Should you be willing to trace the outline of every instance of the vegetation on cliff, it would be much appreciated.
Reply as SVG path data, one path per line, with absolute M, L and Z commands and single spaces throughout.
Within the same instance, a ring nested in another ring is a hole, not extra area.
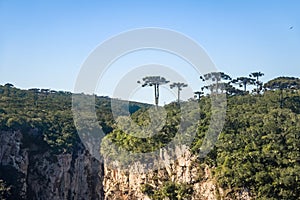
M 253 93 L 247 92 L 244 82 L 240 83 L 245 88 L 243 92 L 229 84 L 217 85 L 222 90 L 227 88 L 227 109 L 225 125 L 214 148 L 205 158 L 199 159 L 199 163 L 204 163 L 210 166 L 213 172 L 213 176 L 219 186 L 225 189 L 225 195 L 230 197 L 237 191 L 247 188 L 253 197 L 260 199 L 298 199 L 300 192 L 300 92 L 300 82 L 298 78 L 286 77 L 280 77 L 263 84 L 257 84 Z M 59 154 L 75 151 L 81 144 L 73 120 L 71 101 L 71 93 L 44 89 L 20 90 L 9 84 L 0 87 L 0 131 L 21 130 L 24 134 L 23 145 L 28 146 L 36 143 L 54 154 Z M 158 149 L 168 144 L 176 135 L 180 122 L 189 127 L 189 118 L 194 118 L 195 112 L 188 112 L 186 121 L 181 122 L 182 112 L 177 102 L 164 106 L 167 113 L 166 124 L 154 134 L 150 130 L 151 137 L 141 138 L 125 133 L 116 123 L 111 112 L 111 102 L 109 97 L 96 97 L 96 111 L 99 122 L 106 134 L 101 147 L 105 156 L 118 156 L 109 147 L 108 139 L 114 143 L 130 152 L 150 152 Z M 198 102 L 200 109 L 199 122 L 196 126 L 197 132 L 190 146 L 192 152 L 197 155 L 201 154 L 200 148 L 210 123 L 211 113 L 211 105 L 210 96 L 203 96 L 198 100 L 193 99 L 189 101 Z M 182 185 L 168 181 L 164 183 L 161 189 L 144 186 L 143 191 L 155 199 L 166 197 L 173 199 L 185 199 L 192 192 L 189 185 Z M 137 125 L 144 126 L 149 123 L 149 105 L 131 102 L 130 107 L 131 116 L 123 116 L 118 119 L 123 126 L 134 126 L 127 120 L 131 118 Z M 0 177 L 0 194 L 4 197 L 9 195 L 13 185 Z M 187 128 L 184 132 L 188 136 L 191 130 Z M 123 112 L 122 102 L 120 103 L 119 112 Z M 38 135 L 32 134 L 30 130 L 37 130 Z M 205 87 L 213 91 L 215 86 Z M 253 84 L 255 84 L 255 80 L 251 80 Z

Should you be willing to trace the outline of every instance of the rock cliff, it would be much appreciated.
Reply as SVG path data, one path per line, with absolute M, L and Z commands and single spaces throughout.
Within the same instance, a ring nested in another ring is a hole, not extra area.
M 126 170 L 122 170 L 118 168 L 113 168 L 104 162 L 104 164 L 95 159 L 82 147 L 71 153 L 52 154 L 47 148 L 43 148 L 34 141 L 26 141 L 23 134 L 19 131 L 0 131 L 0 179 L 13 186 L 11 191 L 12 195 L 11 199 L 51 200 L 67 200 L 72 199 L 76 200 L 89 199 L 93 200 L 130 199 L 143 199 L 145 200 L 153 198 L 152 194 L 162 192 L 166 189 L 166 182 L 176 184 L 184 194 L 180 194 L 179 190 L 177 195 L 183 195 L 182 199 L 208 200 L 223 199 L 225 192 L 217 186 L 211 174 L 211 169 L 207 166 L 199 163 L 196 157 L 187 151 L 177 160 L 172 162 L 162 160 L 164 167 L 151 171 L 147 170 L 142 164 L 137 163 Z M 250 199 L 249 193 L 246 190 L 234 195 L 236 199 Z M 34 135 L 38 135 L 38 130 L 31 130 L 29 134 Z
M 103 199 L 103 166 L 86 151 L 82 148 L 78 149 L 78 151 L 71 153 L 66 153 L 58 155 L 54 155 L 37 145 L 32 141 L 30 145 L 25 146 L 23 142 L 23 134 L 19 131 L 0 131 L 0 151 L 1 179 L 3 179 L 9 184 L 13 185 L 12 190 L 12 199 L 39 199 L 46 200 L 50 199 L 55 200 L 80 199 Z M 38 130 L 31 130 L 31 135 Z
M 104 175 L 104 183 L 105 199 L 126 199 L 142 199 L 146 200 L 151 199 L 151 196 L 147 195 L 147 191 L 145 191 L 145 186 L 149 186 L 154 190 L 162 190 L 165 182 L 172 182 L 179 185 L 182 184 L 191 187 L 191 193 L 184 199 L 193 199 L 198 200 L 202 199 L 211 200 L 218 199 L 220 190 L 216 185 L 211 176 L 210 170 L 207 166 L 199 164 L 196 157 L 191 155 L 191 153 L 187 151 L 174 162 L 163 162 L 163 167 L 153 171 L 149 171 L 141 164 L 137 164 L 131 167 L 127 170 L 122 170 L 109 166 L 105 166 Z

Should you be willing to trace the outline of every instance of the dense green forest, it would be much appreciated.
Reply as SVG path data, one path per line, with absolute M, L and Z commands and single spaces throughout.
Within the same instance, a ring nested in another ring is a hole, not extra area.
M 209 126 L 211 114 L 211 102 L 210 95 L 214 94 L 214 90 L 226 91 L 227 101 L 226 121 L 223 129 L 214 148 L 206 157 L 199 159 L 199 163 L 209 165 L 213 171 L 213 176 L 219 186 L 225 189 L 227 197 L 231 195 L 236 191 L 245 188 L 249 189 L 252 195 L 258 199 L 299 199 L 300 187 L 300 79 L 291 77 L 280 77 L 263 84 L 258 79 L 257 73 L 257 80 L 243 77 L 224 84 L 216 83 L 203 87 L 203 90 L 208 90 L 212 94 L 202 95 L 197 99 L 188 100 L 199 103 L 200 113 L 198 124 L 195 124 L 197 131 L 190 147 L 194 154 L 199 154 L 203 139 Z M 37 89 L 21 90 L 9 84 L 0 87 L 0 131 L 21 130 L 24 135 L 23 145 L 37 144 L 46 150 L 50 150 L 54 154 L 66 153 L 71 152 L 82 145 L 73 122 L 72 107 L 72 94 L 68 92 Z M 120 146 L 130 152 L 150 152 L 165 146 L 176 135 L 183 113 L 180 109 L 180 104 L 174 102 L 164 106 L 167 113 L 166 124 L 151 137 L 140 138 L 129 135 L 115 125 L 115 121 L 111 112 L 111 99 L 107 97 L 96 97 L 96 111 L 99 122 L 106 134 L 101 149 L 103 156 L 118 157 L 117 153 L 109 149 L 109 141 L 113 141 L 116 145 Z M 156 199 L 167 197 L 178 200 L 180 195 L 188 196 L 190 192 L 190 185 L 178 185 L 168 181 L 160 191 L 148 186 L 143 190 Z M 127 121 L 129 117 L 139 125 L 144 126 L 149 122 L 149 114 L 147 110 L 151 105 L 134 102 L 131 102 L 129 108 L 131 116 L 124 115 L 118 119 L 126 126 L 133 126 Z M 4 196 L 9 194 L 14 187 L 0 178 L 0 195 Z M 195 112 L 187 113 L 186 123 L 188 127 L 189 118 L 194 118 Z M 31 129 L 37 129 L 40 134 L 36 135 L 29 134 Z M 247 90 L 248 83 L 254 85 L 253 93 Z M 120 100 L 119 114 L 123 112 L 122 101 Z M 184 136 L 188 137 L 190 129 L 184 131 Z M 206 80 L 211 79 L 213 75 L 202 78 Z M 239 89 L 234 85 L 241 86 L 244 90 Z

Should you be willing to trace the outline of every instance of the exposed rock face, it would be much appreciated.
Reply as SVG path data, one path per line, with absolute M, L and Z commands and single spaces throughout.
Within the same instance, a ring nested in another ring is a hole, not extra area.
M 50 199 L 54 200 L 73 199 L 103 199 L 103 166 L 87 152 L 83 148 L 74 153 L 56 155 L 52 155 L 47 151 L 40 151 L 33 145 L 26 148 L 22 145 L 22 139 L 23 135 L 20 131 L 10 132 L 1 131 L 0 134 L 0 144 L 1 178 L 7 179 L 11 183 L 10 176 L 14 176 L 16 183 L 12 183 L 17 186 L 14 190 L 14 199 L 35 199 L 46 200 Z
M 164 181 L 171 181 L 177 183 L 183 183 L 192 185 L 194 191 L 190 198 L 191 199 L 199 200 L 203 199 L 208 200 L 216 200 L 218 195 L 219 190 L 214 183 L 211 177 L 209 167 L 200 167 L 199 163 L 196 162 L 196 157 L 192 156 L 190 152 L 186 151 L 176 162 L 168 161 L 164 162 L 164 167 L 154 171 L 146 171 L 143 165 L 136 165 L 127 170 L 126 171 L 106 166 L 104 176 L 104 183 L 105 199 L 125 199 L 142 199 L 146 200 L 150 198 L 140 190 L 143 184 L 148 184 L 158 189 L 161 187 Z
M 28 152 L 26 149 L 22 149 L 21 146 L 22 135 L 20 131 L 10 132 L 2 131 L 0 134 L 0 159 L 1 175 L 11 179 L 13 175 L 17 180 L 11 180 L 13 183 L 18 182 L 18 191 L 20 198 L 26 198 L 27 189 L 26 178 L 29 162 L 28 156 Z
M 219 188 L 216 183 L 211 174 L 211 170 L 208 166 L 199 164 L 199 162 L 196 157 L 192 155 L 189 151 L 184 152 L 176 161 L 162 160 L 163 164 L 163 167 L 157 170 L 151 171 L 147 171 L 143 165 L 136 163 L 127 170 L 122 170 L 108 166 L 105 166 L 104 175 L 104 182 L 105 200 L 111 200 L 124 199 L 129 200 L 133 199 L 150 200 L 149 196 L 143 193 L 141 189 L 143 185 L 147 184 L 157 189 L 160 189 L 165 181 L 171 181 L 178 184 L 189 184 L 193 189 L 192 194 L 185 199 L 200 200 L 227 200 L 231 199 L 250 200 L 251 198 L 249 191 L 245 190 L 235 193 L 234 193 L 232 198 L 226 196 L 222 188 Z M 164 154 L 164 158 L 171 157 Z

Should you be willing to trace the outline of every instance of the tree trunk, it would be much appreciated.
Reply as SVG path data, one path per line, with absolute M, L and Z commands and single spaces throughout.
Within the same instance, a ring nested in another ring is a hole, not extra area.
M 283 108 L 283 89 L 280 89 L 280 108 Z
M 159 85 L 157 84 L 154 85 L 155 93 L 155 103 L 157 109 L 158 106 L 159 92 Z
M 180 88 L 178 86 L 178 104 L 180 101 Z

